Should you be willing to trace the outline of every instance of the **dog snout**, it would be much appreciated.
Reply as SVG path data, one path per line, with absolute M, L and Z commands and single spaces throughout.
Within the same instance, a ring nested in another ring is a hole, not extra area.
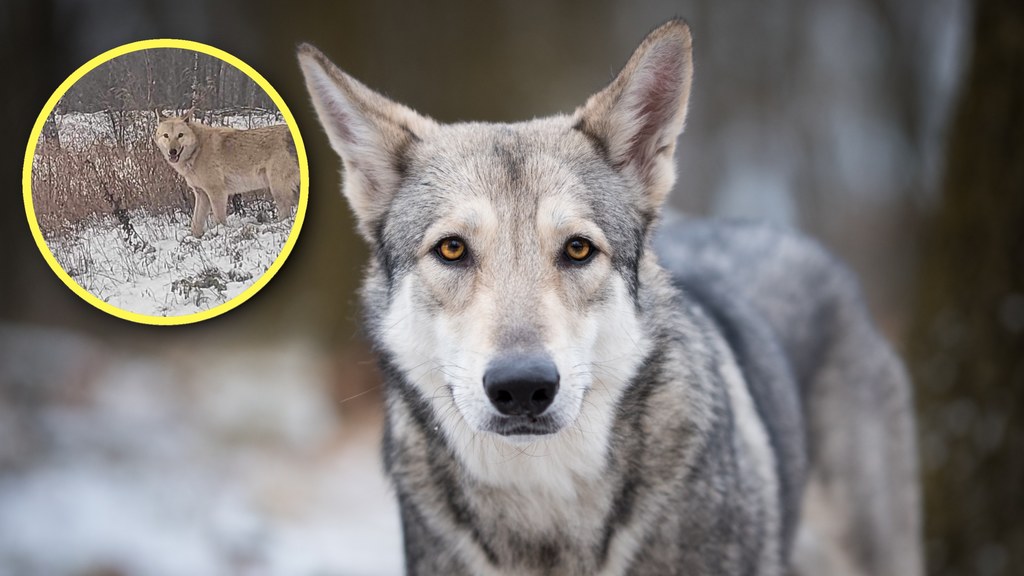
M 169 149 L 169 154 L 173 156 L 173 155 L 177 155 L 178 152 L 176 148 L 173 148 Z
M 500 357 L 492 361 L 486 369 L 483 379 L 484 389 L 493 406 L 502 414 L 512 416 L 518 415 L 539 416 L 553 403 L 559 387 L 559 373 L 552 359 L 545 355 L 517 355 Z

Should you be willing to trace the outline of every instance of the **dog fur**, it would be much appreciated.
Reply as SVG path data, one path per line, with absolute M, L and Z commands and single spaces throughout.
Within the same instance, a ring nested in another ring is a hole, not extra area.
M 687 219 L 661 210 L 675 180 L 674 149 L 685 120 L 692 75 L 691 36 L 687 24 L 674 19 L 649 34 L 613 81 L 573 113 L 513 124 L 462 123 L 445 126 L 381 96 L 338 69 L 319 50 L 304 44 L 297 53 L 315 108 L 344 166 L 344 191 L 372 253 L 363 290 L 367 324 L 386 382 L 385 464 L 400 503 L 408 574 L 735 575 L 836 574 L 921 575 L 917 474 L 910 389 L 901 364 L 872 325 L 850 274 L 816 244 L 794 233 L 762 226 Z M 514 367 L 523 358 L 557 368 L 556 391 L 544 411 L 506 414 L 486 389 L 496 363 Z M 582 261 L 567 260 L 571 243 L 582 238 L 594 250 Z M 445 257 L 445 245 L 462 256 Z

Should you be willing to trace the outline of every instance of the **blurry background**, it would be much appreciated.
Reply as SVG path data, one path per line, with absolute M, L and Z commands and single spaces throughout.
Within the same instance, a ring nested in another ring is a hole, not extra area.
M 687 17 L 695 33 L 696 78 L 687 131 L 681 139 L 679 181 L 671 203 L 690 213 L 765 219 L 807 231 L 845 259 L 862 279 L 872 315 L 908 361 L 917 393 L 929 574 L 1009 575 L 1024 563 L 1024 68 L 1024 4 L 1017 0 L 776 0 L 765 2 L 584 0 L 555 3 L 401 2 L 137 1 L 25 0 L 0 6 L 7 88 L 1 102 L 9 125 L 0 162 L 9 189 L 0 211 L 4 263 L 0 280 L 0 572 L 23 574 L 392 574 L 401 571 L 399 526 L 376 455 L 381 410 L 372 358 L 359 334 L 356 289 L 367 254 L 338 191 L 339 165 L 314 118 L 293 56 L 296 42 L 310 40 L 363 82 L 442 121 L 508 121 L 571 110 L 610 79 L 646 32 L 672 15 Z M 243 307 L 202 325 L 173 328 L 138 327 L 107 316 L 78 299 L 52 275 L 30 239 L 18 185 L 26 140 L 39 109 L 59 83 L 89 58 L 124 42 L 153 37 L 175 37 L 207 42 L 236 55 L 262 73 L 290 104 L 306 139 L 312 177 L 308 215 L 297 248 L 274 281 Z

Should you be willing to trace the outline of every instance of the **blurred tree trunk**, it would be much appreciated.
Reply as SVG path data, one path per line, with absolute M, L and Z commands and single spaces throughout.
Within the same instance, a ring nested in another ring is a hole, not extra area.
M 975 5 L 973 53 L 951 129 L 942 201 L 926 229 L 917 286 L 918 305 L 910 348 L 912 365 L 918 387 L 925 484 L 925 508 L 930 574 L 1009 574 L 1024 564 L 1024 456 L 1024 3 L 1019 0 L 982 0 Z
M 59 40 L 63 31 L 52 26 L 56 3 L 52 0 L 41 0 L 36 2 L 13 2 L 0 5 L 0 34 L 5 40 L 4 49 L 0 51 L 0 64 L 14 81 L 8 84 L 0 101 L 0 110 L 11 125 L 0 149 L 0 169 L 8 189 L 0 197 L 0 243 L 4 248 L 4 269 L 0 274 L 0 318 L 16 320 L 33 318 L 45 321 L 54 321 L 66 315 L 80 303 L 63 296 L 69 291 L 59 282 L 53 282 L 54 276 L 37 250 L 27 225 L 19 186 L 26 145 L 31 130 L 41 107 L 52 91 L 74 68 L 67 69 L 69 59 L 66 44 Z

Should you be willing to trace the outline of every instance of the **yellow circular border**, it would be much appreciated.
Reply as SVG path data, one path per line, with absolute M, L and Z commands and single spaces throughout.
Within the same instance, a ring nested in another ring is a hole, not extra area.
M 109 314 L 133 322 L 152 325 L 179 325 L 195 323 L 218 316 L 235 308 L 249 299 L 265 286 L 281 267 L 296 243 L 307 209 L 309 180 L 308 162 L 303 141 L 295 120 L 286 103 L 265 78 L 243 61 L 220 49 L 194 41 L 174 39 L 152 39 L 126 44 L 105 52 L 88 61 L 63 82 L 47 102 L 36 121 L 30 136 L 23 171 L 23 194 L 28 221 L 37 246 L 50 267 L 69 288 L 88 303 Z M 103 301 L 85 289 L 69 276 L 57 261 L 42 236 L 34 210 L 31 188 L 33 159 L 45 121 L 68 90 L 85 75 L 97 67 L 119 56 L 136 51 L 161 48 L 175 48 L 200 52 L 227 62 L 243 72 L 266 92 L 281 111 L 294 141 L 300 167 L 300 195 L 294 223 L 283 249 L 267 271 L 252 285 L 236 297 L 211 309 L 179 316 L 152 316 L 123 310 Z

